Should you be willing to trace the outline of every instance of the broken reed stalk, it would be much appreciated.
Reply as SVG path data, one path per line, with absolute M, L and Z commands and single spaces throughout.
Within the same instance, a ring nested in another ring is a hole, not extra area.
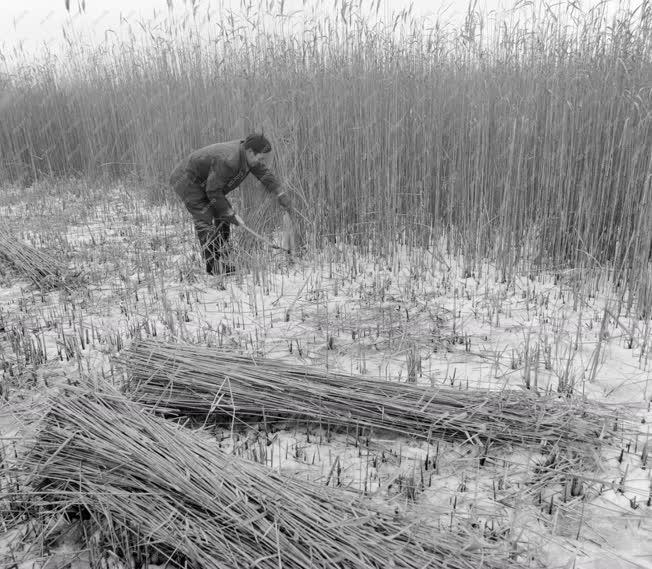
M 496 548 L 469 547 L 475 539 L 463 530 L 457 533 L 440 532 L 420 522 L 400 520 L 392 510 L 387 510 L 351 493 L 280 474 L 265 467 L 223 452 L 206 432 L 187 429 L 155 415 L 151 410 L 126 398 L 107 386 L 102 393 L 79 388 L 49 399 L 47 411 L 36 432 L 35 444 L 21 466 L 29 474 L 27 499 L 39 504 L 44 535 L 65 512 L 84 512 L 103 533 L 115 554 L 127 558 L 148 551 L 164 555 L 176 564 L 196 563 L 204 568 L 245 567 L 323 568 L 440 567 L 455 569 L 519 567 Z
M 266 420 L 297 418 L 308 421 L 328 422 L 333 426 L 350 424 L 424 438 L 438 436 L 444 439 L 462 441 L 490 439 L 495 443 L 539 444 L 543 441 L 562 446 L 599 445 L 602 437 L 611 430 L 618 416 L 617 409 L 584 401 L 554 396 L 539 396 L 522 390 L 484 391 L 464 391 L 393 382 L 384 382 L 364 377 L 340 375 L 276 360 L 258 359 L 201 346 L 143 340 L 134 343 L 120 358 L 128 373 L 127 390 L 136 401 L 153 406 L 166 415 L 200 416 L 215 420 L 243 421 L 264 414 Z
M 65 266 L 52 256 L 30 246 L 13 236 L 8 228 L 0 225 L 0 257 L 5 257 L 18 271 L 29 279 L 42 290 L 49 290 L 57 288 L 71 290 L 73 282 L 76 277 L 73 277 Z

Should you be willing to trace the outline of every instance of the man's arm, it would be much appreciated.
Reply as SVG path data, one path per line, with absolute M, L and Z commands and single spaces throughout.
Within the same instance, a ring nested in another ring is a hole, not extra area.
M 289 211 L 291 210 L 291 203 L 289 198 L 283 190 L 277 177 L 273 174 L 271 170 L 264 165 L 261 164 L 251 168 L 251 172 L 263 185 L 268 192 L 274 194 L 283 208 Z

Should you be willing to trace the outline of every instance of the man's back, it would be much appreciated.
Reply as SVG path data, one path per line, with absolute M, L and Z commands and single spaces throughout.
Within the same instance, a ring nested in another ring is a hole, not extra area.
M 205 182 L 212 167 L 219 161 L 220 170 L 225 169 L 227 174 L 234 174 L 246 167 L 246 161 L 242 146 L 242 140 L 237 139 L 229 141 L 217 143 L 209 145 L 194 151 L 176 167 L 183 169 L 198 182 Z

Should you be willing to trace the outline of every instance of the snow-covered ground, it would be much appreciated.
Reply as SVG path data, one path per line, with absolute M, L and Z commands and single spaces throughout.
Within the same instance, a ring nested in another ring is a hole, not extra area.
M 72 293 L 41 293 L 6 266 L 0 276 L 0 358 L 4 403 L 0 411 L 0 428 L 5 449 L 20 442 L 25 429 L 14 420 L 14 406 L 31 401 L 82 375 L 119 382 L 120 374 L 110 359 L 134 338 L 148 335 L 227 347 L 244 353 L 390 381 L 411 381 L 460 389 L 530 389 L 628 406 L 628 416 L 640 433 L 614 442 L 598 456 L 580 458 L 565 473 L 582 481 L 582 495 L 571 496 L 562 476 L 537 480 L 534 467 L 546 458 L 537 448 L 491 448 L 490 459 L 479 466 L 481 446 L 393 437 L 360 445 L 353 434 L 340 433 L 327 437 L 318 429 L 308 431 L 290 425 L 276 433 L 271 445 L 256 445 L 255 433 L 244 433 L 252 445 L 228 439 L 222 442 L 235 453 L 318 483 L 346 486 L 392 502 L 407 515 L 435 517 L 443 524 L 490 524 L 496 536 L 523 549 L 522 562 L 548 566 L 585 568 L 652 567 L 652 485 L 648 455 L 652 397 L 651 320 L 638 319 L 635 308 L 628 309 L 603 274 L 576 270 L 516 274 L 505 281 L 489 260 L 469 268 L 469 259 L 396 243 L 386 256 L 371 256 L 341 243 L 294 257 L 260 248 L 243 250 L 243 235 L 235 230 L 234 262 L 243 268 L 239 275 L 225 278 L 204 276 L 188 218 L 174 205 L 148 206 L 123 188 L 89 188 L 88 192 L 64 192 L 62 200 L 37 192 L 27 201 L 10 194 L 1 211 L 25 241 L 39 247 L 46 246 L 85 275 L 85 284 Z M 4 535 L 0 549 L 6 563 L 25 561 L 15 535 Z M 68 541 L 59 550 L 73 551 L 76 543 Z M 83 555 L 75 564 L 88 565 Z

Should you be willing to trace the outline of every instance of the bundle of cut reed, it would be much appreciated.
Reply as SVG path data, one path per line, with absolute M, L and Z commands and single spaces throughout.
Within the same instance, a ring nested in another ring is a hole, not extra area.
M 30 246 L 13 235 L 7 226 L 0 224 L 0 255 L 6 258 L 19 272 L 27 277 L 42 290 L 49 290 L 57 288 L 69 290 L 78 276 L 72 274 L 60 261 L 51 255 Z
M 54 397 L 48 403 L 48 410 L 36 432 L 36 440 L 23 465 L 30 478 L 31 499 L 40 502 L 44 527 L 51 528 L 47 513 L 58 517 L 63 512 L 82 511 L 104 530 L 114 553 L 124 556 L 155 552 L 179 563 L 188 562 L 205 568 L 244 567 L 324 568 L 441 567 L 456 569 L 517 567 L 517 563 L 507 560 L 498 547 L 484 548 L 481 542 L 465 533 L 440 532 L 414 520 L 409 523 L 353 493 L 317 485 L 280 474 L 265 467 L 225 453 L 205 432 L 188 430 L 162 418 L 116 392 L 75 389 L 67 395 Z
M 122 358 L 128 377 L 127 390 L 136 401 L 154 406 L 167 415 L 203 416 L 213 420 L 242 420 L 252 416 L 263 416 L 269 421 L 293 417 L 335 426 L 352 425 L 424 438 L 439 437 L 448 440 L 468 441 L 474 436 L 497 443 L 538 444 L 545 441 L 563 446 L 595 445 L 617 425 L 623 425 L 618 419 L 618 408 L 552 395 L 537 395 L 523 390 L 465 391 L 394 382 L 386 382 L 364 377 L 343 375 L 302 367 L 279 360 L 257 359 L 203 346 L 162 342 L 147 339 L 134 343 Z

